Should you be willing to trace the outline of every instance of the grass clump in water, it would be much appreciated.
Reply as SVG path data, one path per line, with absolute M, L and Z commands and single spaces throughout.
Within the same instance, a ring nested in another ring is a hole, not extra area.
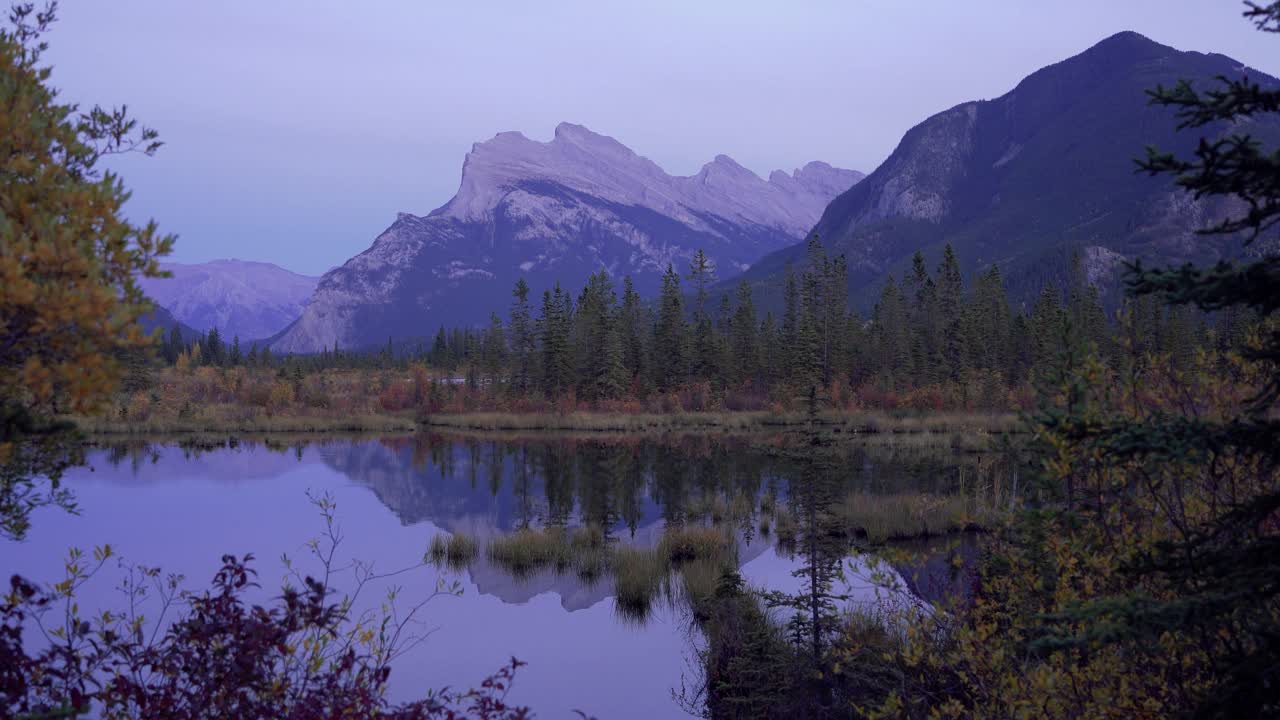
M 678 564 L 700 559 L 720 559 L 726 555 L 730 545 L 730 539 L 726 532 L 719 528 L 695 526 L 683 526 L 679 527 L 668 527 L 658 545 L 658 551 L 669 563 Z
M 571 556 L 565 537 L 565 531 L 559 528 L 550 528 L 545 530 L 523 529 L 510 535 L 494 539 L 488 546 L 487 551 L 488 558 L 494 563 L 506 569 L 517 577 L 523 577 L 548 567 L 553 567 L 562 570 L 570 565 Z
M 644 621 L 650 612 L 654 600 L 661 592 L 669 577 L 669 562 L 656 550 L 621 547 L 613 553 L 616 605 L 618 611 L 624 618 L 640 622 Z
M 444 534 L 438 534 L 434 536 L 430 544 L 428 554 L 431 561 L 438 566 L 443 565 L 456 570 L 466 567 L 478 555 L 478 543 L 467 534 L 459 532 L 450 535 L 446 538 Z
M 969 497 L 961 495 L 945 495 L 915 492 L 884 495 L 858 492 L 850 494 L 836 509 L 853 535 L 866 538 L 869 542 L 880 543 L 892 540 L 925 537 L 981 527 L 981 518 L 976 516 Z

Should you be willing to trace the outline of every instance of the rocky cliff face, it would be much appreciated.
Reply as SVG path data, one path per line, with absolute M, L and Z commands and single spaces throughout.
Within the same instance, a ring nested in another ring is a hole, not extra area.
M 1178 51 L 1130 31 L 1111 36 L 1080 54 L 1032 73 L 1006 94 L 991 100 L 968 102 L 936 114 L 908 131 L 890 157 L 865 179 L 832 201 L 814 228 L 831 252 L 844 254 L 849 262 L 851 294 L 864 305 L 875 296 L 886 274 L 901 275 L 915 250 L 923 250 L 933 267 L 945 243 L 952 242 L 968 271 L 998 263 L 1015 293 L 1034 292 L 1046 282 L 1062 282 L 1072 255 L 1081 254 L 1094 281 L 1114 287 L 1121 261 L 1138 258 L 1157 263 L 1210 262 L 1239 251 L 1239 241 L 1206 239 L 1194 232 L 1230 209 L 1221 202 L 1198 201 L 1175 187 L 1169 179 L 1135 173 L 1134 158 L 1142 157 L 1148 144 L 1188 156 L 1203 132 L 1176 130 L 1177 120 L 1170 110 L 1149 105 L 1146 90 L 1186 78 L 1206 89 L 1217 75 L 1247 76 L 1267 86 L 1278 81 L 1222 55 Z M 786 264 L 803 262 L 803 247 L 794 247 L 761 259 L 747 275 L 774 296 Z M 1270 138 L 1280 138 L 1280 128 L 1250 122 L 1228 129 Z M 1209 128 L 1211 136 L 1229 128 Z
M 144 278 L 141 283 L 145 293 L 185 325 L 203 332 L 216 326 L 227 341 L 237 336 L 243 341 L 269 338 L 298 318 L 318 283 L 319 278 L 299 275 L 269 263 L 234 260 L 219 260 L 200 264 L 167 263 L 162 266 L 173 275 L 166 279 Z
M 791 173 L 775 171 L 766 181 L 722 154 L 690 177 L 672 176 L 617 141 L 577 125 L 559 124 L 550 143 L 531 140 L 514 131 L 474 145 L 464 162 L 460 187 L 454 199 L 424 217 L 403 213 L 364 252 L 323 276 L 302 317 L 272 341 L 274 350 L 306 353 L 329 347 L 362 347 L 395 338 L 426 337 L 440 326 L 483 323 L 493 311 L 505 317 L 514 281 L 524 276 L 536 293 L 558 281 L 573 290 L 591 273 L 604 268 L 619 280 L 629 274 L 641 292 L 653 292 L 669 262 L 682 270 L 698 248 L 708 252 L 724 277 L 747 268 L 761 256 L 800 240 L 831 199 L 857 182 L 863 175 L 815 161 Z

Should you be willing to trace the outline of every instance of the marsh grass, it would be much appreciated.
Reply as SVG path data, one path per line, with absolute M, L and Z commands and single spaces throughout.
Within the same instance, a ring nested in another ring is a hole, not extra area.
M 673 526 L 666 529 L 656 549 L 659 554 L 672 564 L 680 564 L 700 559 L 707 560 L 718 559 L 725 556 L 732 544 L 732 539 L 725 530 L 715 527 L 693 526 Z
M 640 548 L 620 547 L 613 554 L 613 566 L 616 606 L 619 613 L 625 618 L 642 622 L 650 613 L 655 600 L 664 590 L 668 590 L 671 571 L 670 565 L 662 555 L 649 549 Z
M 631 547 L 610 542 L 601 528 L 592 526 L 568 530 L 563 528 L 523 529 L 509 535 L 491 540 L 485 549 L 488 559 L 520 579 L 543 570 L 553 570 L 558 573 L 574 573 L 585 582 L 594 583 L 612 574 L 618 613 L 628 621 L 643 621 L 660 597 L 675 600 L 679 591 L 696 598 L 713 590 L 722 570 L 733 563 L 735 547 L 731 533 L 724 528 L 691 525 L 668 527 L 654 547 Z M 431 555 L 448 557 L 448 549 L 443 539 L 432 543 Z
M 713 597 L 723 575 L 734 568 L 725 558 L 698 559 L 685 564 L 679 570 L 680 585 L 684 599 L 695 612 Z
M 806 413 L 742 412 L 615 413 L 609 412 L 524 413 L 480 412 L 425 415 L 418 419 L 424 426 L 492 431 L 532 431 L 543 430 L 635 433 L 704 430 L 724 432 L 781 431 L 809 426 L 810 418 Z M 962 412 L 926 412 L 894 413 L 879 411 L 823 412 L 815 423 L 823 430 L 838 433 L 869 434 L 934 434 L 1011 433 L 1020 432 L 1023 426 L 1017 415 L 1012 413 Z
M 571 554 L 566 531 L 558 528 L 538 529 L 522 529 L 512 534 L 493 539 L 487 546 L 487 557 L 495 564 L 504 568 L 517 577 L 525 577 L 550 566 L 560 571 L 570 566 Z
M 461 570 L 468 566 L 478 555 L 478 544 L 476 540 L 464 533 L 452 533 L 446 538 L 443 533 L 434 536 L 429 546 L 428 555 L 431 561 L 438 566 L 445 566 L 454 570 Z
M 107 416 L 77 416 L 70 418 L 82 432 L 92 435 L 143 435 L 154 436 L 214 433 L 261 434 L 288 433 L 396 433 L 413 432 L 417 427 L 412 418 L 405 416 L 367 414 L 346 416 L 282 415 L 269 416 L 259 413 L 223 413 L 210 411 L 191 418 L 153 416 L 144 420 L 136 419 L 123 420 Z
M 849 494 L 835 509 L 850 532 L 873 543 L 933 536 L 962 531 L 983 529 L 993 522 L 997 511 L 994 507 L 988 507 L 972 496 L 961 494 L 948 495 L 912 492 L 884 495 L 858 492 Z

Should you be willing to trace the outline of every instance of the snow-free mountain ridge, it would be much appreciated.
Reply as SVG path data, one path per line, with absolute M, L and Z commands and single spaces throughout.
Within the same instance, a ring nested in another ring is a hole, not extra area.
M 1220 199 L 1196 199 L 1165 177 L 1135 172 L 1135 161 L 1149 144 L 1186 158 L 1204 134 L 1247 133 L 1271 143 L 1280 140 L 1280 127 L 1272 120 L 1243 118 L 1233 125 L 1181 131 L 1172 109 L 1151 105 L 1146 90 L 1188 78 L 1201 90 L 1214 86 L 1216 76 L 1241 77 L 1273 88 L 1280 81 L 1223 55 L 1181 51 L 1132 32 L 1120 32 L 1069 58 L 1031 73 L 1008 92 L 994 99 L 966 102 L 933 115 L 906 132 L 891 156 L 862 181 L 832 201 L 814 228 L 830 254 L 843 254 L 848 262 L 851 297 L 865 309 L 875 300 L 887 275 L 904 276 L 914 252 L 923 250 L 930 268 L 935 267 L 945 244 L 951 243 L 968 273 L 996 263 L 1016 300 L 1030 300 L 1048 282 L 1063 288 L 1074 256 L 1080 255 L 1087 276 L 1104 290 L 1104 300 L 1118 303 L 1120 270 L 1124 261 L 1138 259 L 1157 264 L 1211 263 L 1240 253 L 1239 239 L 1197 235 L 1196 231 L 1239 209 Z M 770 304 L 779 304 L 786 266 L 804 263 L 804 246 L 785 249 L 760 260 L 746 273 Z
M 315 289 L 319 279 L 294 273 L 271 263 L 227 259 L 195 264 L 162 263 L 162 268 L 172 275 L 168 278 L 141 278 L 140 284 L 147 295 L 185 325 L 203 332 L 216 327 L 225 338 L 239 337 L 243 341 L 267 338 L 277 333 L 298 317 Z

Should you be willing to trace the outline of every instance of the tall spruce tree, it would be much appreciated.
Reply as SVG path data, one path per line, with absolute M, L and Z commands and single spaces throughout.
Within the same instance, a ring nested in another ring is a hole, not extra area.
M 964 290 L 960 264 L 950 242 L 944 247 L 943 256 L 936 273 L 936 310 L 939 352 L 946 377 L 952 380 L 959 380 L 965 368 L 967 356 L 963 323 Z
M 663 277 L 657 321 L 655 329 L 653 361 L 656 386 L 663 391 L 674 389 L 685 381 L 686 366 L 685 361 L 687 338 L 687 329 L 680 286 L 680 278 L 670 264 Z
M 510 337 L 510 346 L 512 357 L 512 387 L 518 392 L 525 392 L 530 389 L 533 377 L 534 354 L 536 350 L 536 339 L 532 325 L 531 312 L 528 298 L 529 287 L 522 277 L 513 288 L 513 299 L 509 317 Z
M 717 375 L 718 358 L 714 332 L 714 323 L 708 308 L 708 289 L 714 278 L 715 268 L 703 250 L 699 249 L 691 261 L 688 277 L 694 291 L 694 304 L 692 316 L 692 326 L 690 370 L 693 376 L 699 379 L 710 379 Z
M 643 376 L 646 371 L 646 344 L 648 340 L 649 314 L 639 294 L 635 289 L 630 276 L 626 276 L 624 280 L 622 304 L 620 310 L 618 329 L 623 352 L 623 363 L 630 379 Z
M 741 280 L 737 289 L 737 305 L 730 321 L 730 345 L 733 362 L 733 379 L 735 383 L 741 383 L 749 380 L 758 374 L 761 360 L 760 355 L 761 351 L 758 342 L 759 334 L 751 287 L 746 280 Z

